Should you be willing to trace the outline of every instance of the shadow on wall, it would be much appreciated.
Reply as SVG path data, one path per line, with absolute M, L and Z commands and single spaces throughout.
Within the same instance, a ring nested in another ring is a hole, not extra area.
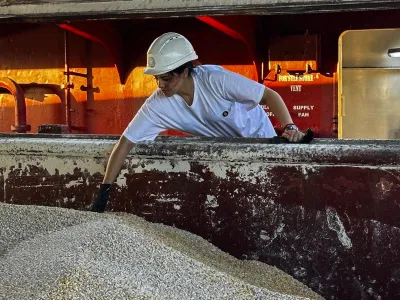
M 65 102 L 64 92 L 61 88 L 61 87 L 55 84 L 46 84 L 31 83 L 27 84 L 20 84 L 21 87 L 24 92 L 25 98 L 34 101 L 40 102 L 44 102 L 46 98 L 53 94 L 54 95 L 58 96 L 60 98 L 61 102 Z
M 115 21 L 115 25 L 119 30 L 123 43 L 123 51 L 122 55 L 127 72 L 137 66 L 146 66 L 146 52 L 152 41 L 161 34 L 170 31 L 178 32 L 186 36 L 192 43 L 202 62 L 209 64 L 238 65 L 248 65 L 253 63 L 244 44 L 240 41 L 234 39 L 194 18 L 184 18 L 180 19 L 163 19 Z M 29 28 L 21 24 L 1 24 L 2 28 L 0 32 L 0 49 L 5 50 L 0 59 L 0 70 L 29 69 L 43 69 L 64 68 L 64 30 L 52 24 L 46 24 Z M 83 48 L 86 39 L 71 33 L 70 38 L 70 66 L 76 68 L 86 68 L 86 59 L 79 49 Z M 109 67 L 114 67 L 114 61 L 104 51 L 93 52 L 92 60 L 94 68 Z

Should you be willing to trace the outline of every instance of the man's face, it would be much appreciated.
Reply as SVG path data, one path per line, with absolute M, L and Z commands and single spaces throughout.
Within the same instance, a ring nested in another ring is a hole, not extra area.
M 157 82 L 158 87 L 160 88 L 163 94 L 167 97 L 169 97 L 173 95 L 178 92 L 186 76 L 185 75 L 186 71 L 181 74 L 177 74 L 167 73 L 159 75 L 154 76 Z

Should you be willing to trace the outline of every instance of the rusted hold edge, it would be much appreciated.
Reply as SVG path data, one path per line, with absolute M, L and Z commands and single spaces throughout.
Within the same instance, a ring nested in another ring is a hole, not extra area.
M 208 138 L 172 138 L 164 137 L 153 142 L 141 143 L 135 145 L 128 157 L 135 158 L 139 157 L 154 159 L 158 158 L 167 159 L 217 161 L 261 161 L 266 163 L 295 164 L 359 165 L 364 167 L 368 165 L 373 166 L 387 166 L 400 167 L 400 141 L 395 140 L 385 141 L 366 141 L 360 142 L 355 140 L 351 141 L 316 140 L 311 144 L 270 144 L 263 142 L 256 142 L 262 139 Z M 38 155 L 50 156 L 54 155 L 61 156 L 88 157 L 104 158 L 109 155 L 115 143 L 115 139 L 53 138 L 29 138 L 5 137 L 3 134 L 0 138 L 0 154 L 20 153 L 25 154 L 34 153 Z
M 223 1 L 217 1 L 205 0 L 200 2 L 195 0 L 190 1 L 99 1 L 83 2 L 75 0 L 59 1 L 18 1 L 18 3 L 0 2 L 0 20 L 24 20 L 28 22 L 36 22 L 41 19 L 44 20 L 81 20 L 86 18 L 95 19 L 113 19 L 135 17 L 165 17 L 172 16 L 176 17 L 195 16 L 211 16 L 225 14 L 223 15 L 243 14 L 268 15 L 325 12 L 335 12 L 353 10 L 378 10 L 395 9 L 400 7 L 400 3 L 396 0 L 339 0 L 335 1 L 329 0 L 322 0 L 318 1 L 308 0 L 286 0 L 282 1 L 264 0 L 254 1 L 250 4 L 246 1 L 242 1 L 238 0 L 230 3 Z M 24 9 L 21 9 L 21 5 L 24 5 Z

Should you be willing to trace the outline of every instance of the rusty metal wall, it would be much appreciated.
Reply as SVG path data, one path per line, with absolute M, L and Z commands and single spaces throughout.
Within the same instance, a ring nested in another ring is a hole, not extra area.
M 80 133 L 105 133 L 110 134 L 121 133 L 144 101 L 145 97 L 150 94 L 150 89 L 155 87 L 154 83 L 140 74 L 140 68 L 132 72 L 130 79 L 125 85 L 121 85 L 117 71 L 110 56 L 100 44 L 93 43 L 91 53 L 87 52 L 85 39 L 70 33 L 70 45 L 69 58 L 71 71 L 86 74 L 87 72 L 93 76 L 89 89 L 87 79 L 77 76 L 71 76 L 71 81 L 74 85 L 71 102 L 73 132 Z M 43 124 L 66 124 L 65 116 L 66 112 L 64 91 L 60 88 L 65 81 L 64 70 L 64 31 L 54 25 L 46 25 L 5 37 L 0 40 L 2 52 L 0 59 L 0 76 L 11 78 L 23 87 L 27 101 L 27 121 L 32 127 L 32 132 L 37 132 L 39 126 Z M 0 94 L 0 132 L 11 132 L 11 124 L 14 124 L 13 116 L 15 107 L 15 101 L 10 95 Z M 31 41 L 28 45 L 25 41 Z
M 400 249 L 400 154 L 398 141 L 353 141 L 321 139 L 310 145 L 269 144 L 266 139 L 231 139 L 160 137 L 156 142 L 137 144 L 126 160 L 111 196 L 109 210 L 133 213 L 153 222 L 160 222 L 190 231 L 203 237 L 238 258 L 259 260 L 276 266 L 303 282 L 328 299 L 397 299 L 400 295 L 400 267 L 398 256 Z M 3 134 L 0 138 L 0 201 L 5 203 L 45 205 L 85 210 L 93 199 L 103 176 L 108 155 L 118 137 L 76 136 L 64 137 L 48 135 L 11 136 Z

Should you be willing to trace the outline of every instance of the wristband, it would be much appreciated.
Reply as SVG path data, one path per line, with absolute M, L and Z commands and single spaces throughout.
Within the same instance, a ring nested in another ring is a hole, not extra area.
M 299 130 L 297 126 L 295 124 L 291 123 L 290 123 L 286 125 L 285 125 L 283 129 L 283 131 L 288 130 L 294 130 L 298 131 Z

